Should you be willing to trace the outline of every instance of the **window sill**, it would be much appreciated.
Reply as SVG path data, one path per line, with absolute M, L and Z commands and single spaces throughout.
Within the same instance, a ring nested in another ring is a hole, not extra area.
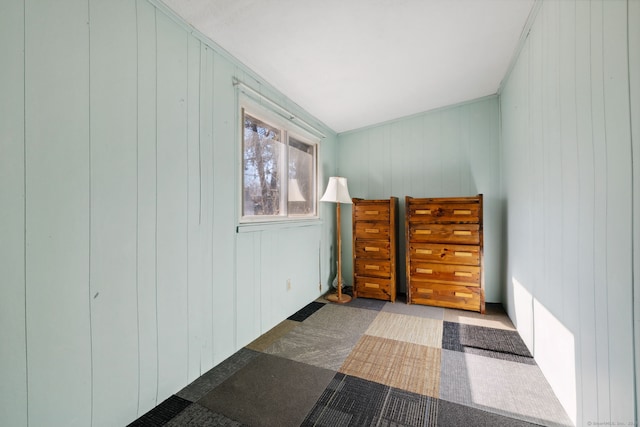
M 275 221 L 249 222 L 241 223 L 236 226 L 236 233 L 258 232 L 256 231 L 274 230 L 291 228 L 310 227 L 319 227 L 324 223 L 318 218 L 314 218 L 312 219 L 288 220 Z

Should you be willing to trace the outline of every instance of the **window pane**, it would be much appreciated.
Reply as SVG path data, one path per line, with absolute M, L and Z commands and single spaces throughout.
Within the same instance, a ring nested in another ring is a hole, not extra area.
M 244 118 L 243 167 L 244 173 L 243 184 L 244 188 L 243 215 L 247 216 L 258 215 L 282 215 L 287 213 L 284 211 L 282 189 L 282 177 L 284 173 L 285 147 L 281 139 L 281 131 L 245 113 Z
M 289 177 L 288 210 L 290 215 L 315 215 L 315 184 L 314 186 L 315 168 L 314 157 L 315 151 L 315 146 L 305 143 L 294 138 L 289 137 Z

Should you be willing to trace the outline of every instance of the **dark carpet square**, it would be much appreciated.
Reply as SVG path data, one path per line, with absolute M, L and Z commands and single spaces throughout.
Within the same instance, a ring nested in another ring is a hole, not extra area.
M 198 404 L 192 404 L 171 420 L 165 427 L 246 427 L 240 423 L 222 415 L 211 411 L 204 407 Z
M 486 427 L 529 427 L 538 426 L 538 424 L 533 424 L 517 419 L 503 416 L 478 409 L 442 400 L 440 400 L 438 406 L 437 427 L 458 427 L 463 426 Z
M 174 395 L 173 395 L 129 425 L 129 427 L 150 427 L 163 426 L 189 406 L 192 402 Z
M 397 389 L 374 382 L 343 374 L 337 373 L 316 404 L 304 420 L 301 426 L 323 426 L 327 427 L 350 426 L 435 426 L 438 399 Z
M 337 373 L 312 409 L 308 414 L 301 426 L 323 426 L 328 427 L 351 426 L 367 426 L 376 425 L 380 415 L 381 409 L 388 394 L 390 387 L 384 385 L 339 373 Z
M 298 311 L 289 317 L 288 320 L 291 320 L 301 322 L 303 321 L 313 314 L 318 310 L 327 304 L 315 301 L 314 301 L 309 304 Z
M 465 324 L 449 322 L 445 321 L 443 327 L 443 335 L 442 348 L 444 349 L 468 353 L 505 360 L 528 364 L 535 365 L 535 362 L 526 346 L 519 335 L 517 331 L 505 330 Z
M 218 365 L 205 373 L 180 391 L 177 395 L 182 398 L 195 402 L 208 393 L 260 354 L 261 353 L 244 348 L 238 351 Z
M 197 402 L 211 410 L 243 424 L 255 427 L 264 426 L 297 426 L 301 423 L 330 382 L 334 375 L 333 371 L 266 354 L 261 354 Z
M 413 393 L 395 388 L 391 388 L 382 411 L 380 425 L 389 426 L 414 426 L 435 427 L 438 413 L 438 399 Z

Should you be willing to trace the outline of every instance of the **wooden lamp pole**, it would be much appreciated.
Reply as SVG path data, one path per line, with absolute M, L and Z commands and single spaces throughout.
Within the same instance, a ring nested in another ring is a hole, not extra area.
M 340 203 L 352 203 L 348 191 L 346 178 L 340 177 L 331 177 L 326 191 L 321 200 L 322 201 L 332 202 L 336 203 L 337 239 L 337 294 L 333 294 L 327 295 L 326 299 L 332 302 L 341 303 L 346 303 L 351 301 L 351 296 L 342 294 L 341 256 L 341 218 Z

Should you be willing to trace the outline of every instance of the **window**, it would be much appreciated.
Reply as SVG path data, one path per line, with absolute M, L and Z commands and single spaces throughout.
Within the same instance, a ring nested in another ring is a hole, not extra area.
M 301 136 L 302 132 L 296 132 L 294 126 L 276 118 L 267 119 L 268 115 L 251 112 L 242 109 L 243 138 L 242 157 L 243 161 L 242 222 L 297 219 L 316 217 L 316 169 L 317 143 L 308 138 Z

